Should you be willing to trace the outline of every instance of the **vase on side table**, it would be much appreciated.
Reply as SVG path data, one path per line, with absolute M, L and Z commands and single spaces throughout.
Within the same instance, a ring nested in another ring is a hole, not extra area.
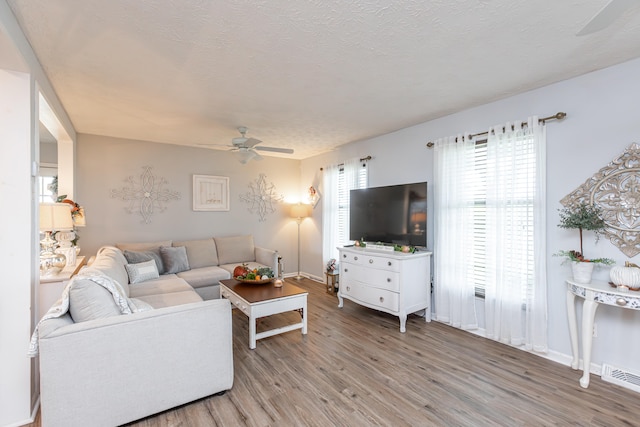
M 587 284 L 591 282 L 592 275 L 594 267 L 594 263 L 590 262 L 586 262 L 572 261 L 571 266 L 572 266 L 573 278 L 575 282 L 582 284 Z

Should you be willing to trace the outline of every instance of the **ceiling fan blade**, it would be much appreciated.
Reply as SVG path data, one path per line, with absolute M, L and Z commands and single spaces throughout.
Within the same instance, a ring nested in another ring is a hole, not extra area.
M 254 154 L 253 160 L 259 161 L 263 160 L 263 157 L 258 153 L 254 150 L 251 150 Z
M 196 145 L 200 146 L 215 147 L 227 148 L 230 146 L 228 145 L 219 144 L 207 143 L 197 143 Z
M 260 146 L 262 147 L 255 147 L 255 150 L 265 151 L 283 153 L 289 154 L 293 154 L 294 150 L 293 149 L 283 148 L 270 147 L 264 146 Z
M 253 138 L 248 138 L 242 145 L 247 148 L 251 148 L 258 144 L 259 144 L 263 141 Z
M 601 30 L 612 24 L 624 12 L 631 7 L 638 4 L 638 0 L 611 0 L 575 35 L 580 36 L 590 34 Z

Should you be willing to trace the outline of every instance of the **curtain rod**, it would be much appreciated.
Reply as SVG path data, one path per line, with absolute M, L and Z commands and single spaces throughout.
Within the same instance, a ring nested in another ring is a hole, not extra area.
M 564 112 L 559 112 L 554 115 L 542 118 L 541 118 L 537 121 L 544 124 L 546 121 L 557 120 L 561 120 L 565 118 L 567 114 Z M 469 136 L 473 138 L 477 136 L 488 135 L 489 131 L 485 131 L 483 132 L 476 133 Z M 435 144 L 434 142 L 430 141 L 425 145 L 429 148 L 432 148 Z M 526 122 L 521 122 L 521 125 L 528 123 Z
M 359 161 L 368 161 L 372 159 L 373 158 L 369 155 L 365 157 L 359 159 Z M 344 163 L 342 163 L 337 165 L 338 167 L 343 166 L 344 166 Z M 321 166 L 320 170 L 323 171 L 323 169 Z

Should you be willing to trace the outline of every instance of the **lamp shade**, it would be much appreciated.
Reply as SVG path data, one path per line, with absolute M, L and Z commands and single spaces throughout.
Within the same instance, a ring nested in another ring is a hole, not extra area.
M 74 227 L 69 204 L 63 203 L 41 203 L 39 207 L 40 214 L 39 217 L 39 227 L 40 231 L 66 231 L 73 230 L 73 225 Z
M 297 204 L 291 205 L 290 216 L 294 218 L 303 218 L 307 217 L 309 213 L 308 206 L 308 205 L 303 204 L 299 203 Z

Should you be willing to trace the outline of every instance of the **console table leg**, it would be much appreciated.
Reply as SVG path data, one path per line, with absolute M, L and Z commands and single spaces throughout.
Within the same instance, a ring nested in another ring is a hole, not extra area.
M 590 376 L 590 364 L 593 336 L 593 327 L 596 310 L 599 304 L 592 300 L 588 299 L 584 301 L 583 310 L 582 328 L 583 350 L 583 375 L 580 381 L 581 387 L 586 388 L 589 386 Z
M 579 358 L 578 337 L 577 322 L 575 306 L 575 295 L 569 290 L 567 290 L 567 295 L 566 299 L 568 320 L 571 346 L 573 357 L 571 364 L 572 369 L 579 369 Z

